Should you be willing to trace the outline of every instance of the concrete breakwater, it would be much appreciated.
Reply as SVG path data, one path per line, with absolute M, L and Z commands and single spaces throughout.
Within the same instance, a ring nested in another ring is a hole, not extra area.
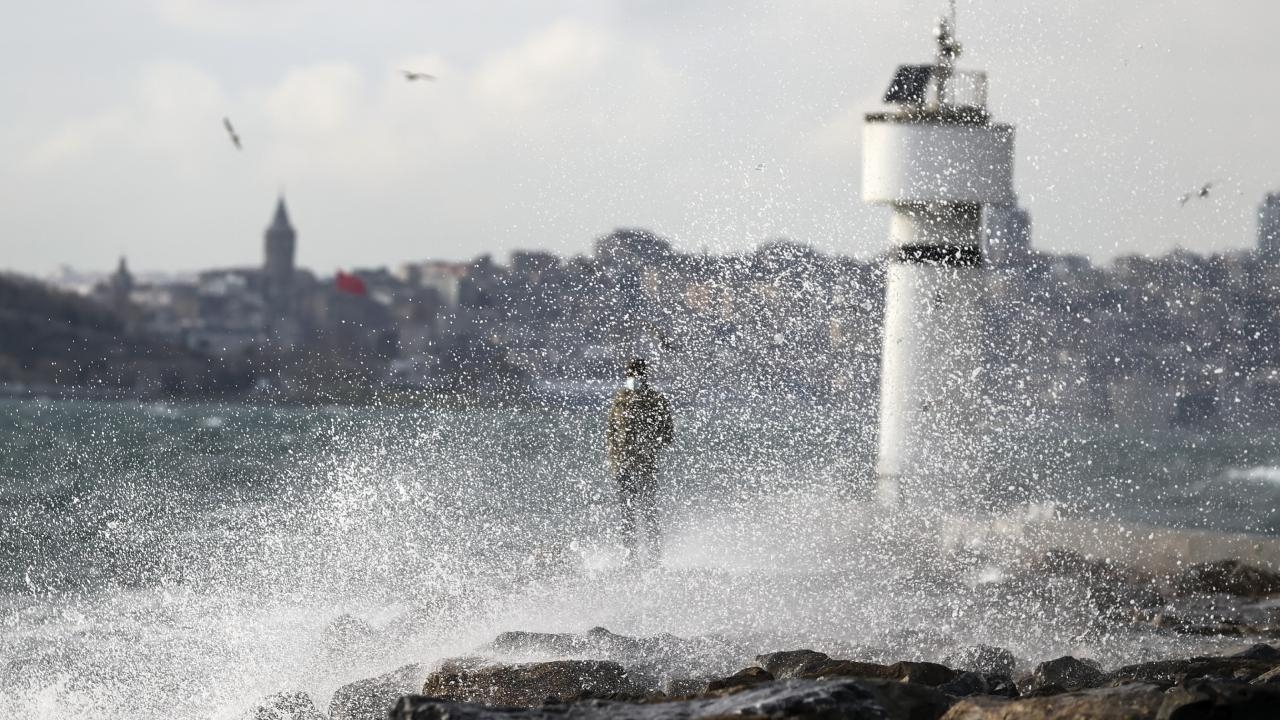
M 1090 558 L 1132 566 L 1157 574 L 1173 572 L 1190 565 L 1209 563 L 1228 559 L 1270 570 L 1280 570 L 1280 537 L 1248 533 L 1232 533 L 1207 530 L 1158 527 L 1112 521 L 1033 516 L 1029 517 L 947 518 L 939 535 L 939 549 L 941 553 L 978 552 L 1015 562 L 1037 557 L 1050 549 L 1066 549 Z

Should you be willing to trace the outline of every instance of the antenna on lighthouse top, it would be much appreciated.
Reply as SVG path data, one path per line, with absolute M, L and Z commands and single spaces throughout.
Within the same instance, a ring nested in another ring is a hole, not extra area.
M 951 0 L 949 7 L 950 13 L 939 18 L 935 33 L 938 45 L 937 52 L 937 62 L 940 67 L 949 68 L 953 66 L 954 62 L 961 54 L 961 43 L 956 39 L 955 24 L 955 1 Z
M 949 0 L 949 15 L 944 15 L 938 19 L 935 35 L 937 42 L 936 66 L 934 72 L 934 77 L 936 92 L 936 103 L 940 106 L 950 104 L 951 99 L 950 86 L 955 62 L 961 53 L 961 45 L 955 36 L 954 26 L 955 22 L 955 0 Z

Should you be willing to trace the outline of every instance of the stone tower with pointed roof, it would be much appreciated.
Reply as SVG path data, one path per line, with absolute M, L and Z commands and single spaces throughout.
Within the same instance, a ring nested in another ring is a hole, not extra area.
M 289 317 L 292 313 L 293 282 L 295 270 L 296 233 L 289 219 L 284 196 L 280 195 L 272 222 L 265 232 L 265 258 L 263 270 L 263 284 L 265 301 L 270 320 L 277 320 Z
M 128 269 L 125 257 L 121 256 L 116 270 L 109 278 L 107 283 L 112 305 L 118 312 L 127 307 L 134 284 L 133 277 Z

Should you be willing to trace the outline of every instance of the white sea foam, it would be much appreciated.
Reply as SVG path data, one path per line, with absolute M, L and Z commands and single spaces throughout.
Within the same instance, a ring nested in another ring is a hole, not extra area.
M 740 429 L 741 418 L 686 418 L 663 480 L 665 550 L 657 568 L 628 567 L 610 529 L 616 522 L 613 490 L 602 467 L 595 419 L 542 413 L 396 414 L 241 412 L 217 434 L 196 430 L 207 410 L 188 415 L 155 461 L 139 463 L 121 438 L 106 438 L 119 458 L 95 456 L 98 489 L 46 512 L 25 505 L 13 516 L 46 554 L 27 546 L 15 583 L 0 599 L 0 706 L 18 718 L 233 718 L 270 692 L 302 690 L 323 708 L 339 685 L 400 667 L 470 653 L 507 629 L 578 633 L 599 625 L 629 635 L 716 636 L 694 661 L 714 671 L 743 668 L 756 652 L 805 646 L 847 653 L 870 647 L 889 659 L 939 659 L 949 645 L 980 642 L 1008 647 L 1025 663 L 1069 653 L 1093 656 L 1107 664 L 1203 651 L 1211 641 L 1146 633 L 1099 618 L 1081 588 L 1050 580 L 1033 595 L 1017 593 L 1007 580 L 1018 572 L 1004 541 L 946 543 L 956 528 L 998 524 L 1017 539 L 1029 525 L 1056 517 L 1060 508 L 1013 502 L 994 517 L 973 517 L 936 503 L 882 505 L 851 489 L 846 439 L 806 449 L 788 434 L 800 421 Z M 230 437 L 246 444 L 222 446 L 201 445 Z M 743 432 L 760 435 L 756 445 L 741 442 Z M 293 445 L 279 446 L 287 423 Z
M 1272 466 L 1254 466 L 1252 467 L 1241 467 L 1229 468 L 1222 473 L 1223 477 L 1228 480 L 1240 482 L 1256 483 L 1280 488 L 1280 467 Z

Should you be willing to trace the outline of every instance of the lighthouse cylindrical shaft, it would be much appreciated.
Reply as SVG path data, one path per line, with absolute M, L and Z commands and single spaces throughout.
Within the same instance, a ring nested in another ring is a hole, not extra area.
M 981 301 L 983 277 L 979 240 L 980 206 L 973 203 L 898 206 L 892 220 L 893 249 L 887 261 L 879 426 L 878 476 L 897 494 L 922 487 L 937 491 L 946 478 L 967 476 L 981 459 L 980 438 L 982 423 L 980 380 Z

